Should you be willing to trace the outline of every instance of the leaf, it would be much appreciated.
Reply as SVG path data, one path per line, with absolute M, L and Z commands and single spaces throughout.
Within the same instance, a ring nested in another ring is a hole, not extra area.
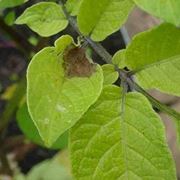
M 12 26 L 14 24 L 15 18 L 15 12 L 14 11 L 10 11 L 5 17 L 4 20 L 7 25 Z
M 103 82 L 103 75 L 101 67 L 98 65 L 89 63 L 84 54 L 84 50 L 73 45 L 73 42 L 66 44 L 70 37 L 71 36 L 63 36 L 55 42 L 56 47 L 49 47 L 42 50 L 34 56 L 28 68 L 27 77 L 28 84 L 27 91 L 27 101 L 30 114 L 38 130 L 40 135 L 44 141 L 47 146 L 51 146 L 56 140 L 59 136 L 74 125 L 87 110 L 97 99 L 101 93 Z M 66 46 L 66 50 L 64 51 L 65 47 L 64 42 Z
M 80 6 L 82 2 L 82 0 L 67 0 L 65 5 L 68 12 L 71 16 L 76 16 L 78 14 Z
M 71 143 L 70 143 L 72 167 L 72 171 L 76 180 L 90 179 L 97 180 L 101 179 L 110 180 L 121 179 L 130 180 L 141 179 L 176 180 L 176 175 L 175 168 L 171 154 L 166 143 L 164 127 L 158 115 L 153 110 L 147 99 L 142 95 L 138 93 L 127 93 L 125 106 L 123 114 L 121 112 L 121 94 L 120 96 L 121 88 L 112 85 L 104 88 L 104 90 L 96 103 L 88 110 L 77 124 L 72 128 L 70 137 Z
M 163 92 L 171 94 L 180 96 L 180 85 L 179 81 L 180 73 L 180 30 L 172 25 L 168 24 L 163 24 L 158 27 L 148 31 L 140 34 L 136 36 L 128 47 L 126 51 L 126 64 L 128 68 L 136 72 L 136 76 L 138 81 L 141 86 L 147 89 L 151 89 L 154 88 L 158 89 Z
M 160 18 L 161 18 L 170 23 L 172 23 L 177 26 L 180 26 L 180 11 L 179 13 L 180 7 L 180 1 L 178 0 L 162 0 L 134 0 L 135 3 L 144 10 Z
M 119 68 L 124 69 L 122 68 L 126 67 L 125 56 L 126 50 L 125 49 L 117 51 L 113 57 L 112 62 L 113 64 L 118 66 Z
M 29 0 L 0 0 L 0 8 L 8 8 L 17 6 L 22 4 L 28 1 Z
M 83 0 L 81 5 L 80 8 L 77 20 L 80 31 L 85 35 L 90 35 L 93 40 L 96 41 L 101 41 L 105 39 L 105 38 L 119 29 L 123 25 L 127 18 L 129 13 L 133 7 L 134 3 L 130 0 L 110 0 L 112 1 L 106 0 Z
M 102 66 L 103 73 L 104 77 L 104 85 L 112 84 L 117 81 L 117 80 L 119 76 L 118 72 L 116 71 L 115 70 L 113 65 L 109 64 L 106 64 Z
M 67 19 L 66 18 L 60 5 L 57 4 L 53 2 L 40 2 L 42 3 L 38 3 L 26 9 L 22 15 L 16 20 L 16 24 L 26 24 L 34 31 L 40 35 L 46 37 L 53 35 L 63 30 L 67 27 L 68 23 Z
M 68 171 L 68 169 L 55 158 L 52 158 L 54 159 L 44 161 L 33 167 L 29 173 L 28 174 L 26 179 L 29 180 L 60 180 L 58 179 L 65 180 L 72 180 L 72 178 Z
M 30 116 L 28 110 L 26 103 L 24 103 L 19 109 L 17 112 L 17 118 L 18 124 L 23 133 L 25 134 L 28 139 L 37 144 L 43 146 L 45 146 L 43 141 L 42 140 L 36 127 L 33 122 L 33 121 Z M 63 148 L 67 147 L 68 141 L 68 132 L 65 132 L 64 134 L 60 136 L 54 144 L 53 144 L 51 148 L 54 149 L 65 149 Z

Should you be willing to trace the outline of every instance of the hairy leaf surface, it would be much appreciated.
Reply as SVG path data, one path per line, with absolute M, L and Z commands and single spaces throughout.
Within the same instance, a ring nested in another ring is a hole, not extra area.
M 133 2 L 130 0 L 110 0 L 112 1 L 106 0 L 83 0 L 82 4 L 81 4 L 78 16 L 78 24 L 81 32 L 85 35 L 90 35 L 93 40 L 96 41 L 100 41 L 104 39 L 109 35 L 116 31 L 120 28 L 127 18 L 127 17 L 133 6 Z
M 179 13 L 180 7 L 180 1 L 178 0 L 134 0 L 135 3 L 144 10 L 160 18 L 161 18 L 170 23 L 172 23 L 178 26 L 180 25 L 180 11 Z
M 42 2 L 34 5 L 29 8 L 27 8 L 21 16 L 16 20 L 16 24 L 26 24 L 34 31 L 40 35 L 46 37 L 53 35 L 61 31 L 67 27 L 68 23 L 67 19 L 66 18 L 60 5 L 57 4 L 52 2 Z
M 48 47 L 42 50 L 34 56 L 28 68 L 27 77 L 28 84 L 27 91 L 27 101 L 30 114 L 43 140 L 45 141 L 46 145 L 50 146 L 56 141 L 58 137 L 68 129 L 74 125 L 87 110 L 97 99 L 101 92 L 103 83 L 103 75 L 101 67 L 98 65 L 87 62 L 87 60 L 81 49 L 72 44 L 72 40 L 68 45 L 67 43 L 71 37 L 67 36 L 63 36 L 58 40 L 56 42 L 56 47 Z M 80 67 L 85 66 L 82 68 Z
M 81 180 L 85 179 L 98 180 L 102 179 L 107 180 L 115 180 L 119 179 L 126 180 L 138 180 L 142 179 L 161 180 L 176 180 L 176 175 L 173 161 L 166 142 L 164 128 L 159 117 L 153 110 L 150 104 L 145 97 L 138 93 L 129 93 L 126 95 L 124 111 L 122 114 L 121 109 L 121 97 L 120 93 L 121 91 L 119 87 L 111 86 L 107 86 L 96 103 L 90 108 L 76 125 L 72 128 L 70 137 L 71 141 L 70 147 L 71 151 L 72 169 L 76 180 Z
M 180 79 L 179 81 L 180 73 L 180 30 L 174 26 L 169 24 L 163 24 L 158 27 L 148 31 L 140 34 L 136 36 L 128 47 L 126 51 L 125 59 L 127 67 L 132 70 L 136 71 L 136 77 L 142 87 L 149 89 L 155 88 L 166 93 L 170 93 L 171 94 L 180 96 Z

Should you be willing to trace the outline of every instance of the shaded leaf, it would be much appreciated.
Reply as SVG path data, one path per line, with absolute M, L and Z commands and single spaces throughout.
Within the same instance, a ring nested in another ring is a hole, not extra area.
M 28 1 L 29 0 L 0 0 L 0 8 L 8 8 L 17 6 L 22 4 Z
M 59 161 L 56 156 L 53 159 L 44 161 L 33 167 L 29 173 L 28 174 L 26 179 L 29 180 L 72 180 L 72 178 L 70 174 L 69 175 L 69 170 L 64 165 L 64 164 Z M 59 157 L 61 155 L 60 153 Z
M 30 116 L 28 111 L 27 106 L 26 104 L 23 104 L 19 109 L 17 113 L 17 118 L 18 124 L 23 133 L 25 134 L 28 139 L 37 144 L 43 146 L 45 146 L 43 140 L 42 140 L 36 127 L 34 124 L 34 123 Z M 61 136 L 60 136 L 57 140 L 52 146 L 51 148 L 54 149 L 64 149 L 68 144 L 68 132 L 66 132 Z

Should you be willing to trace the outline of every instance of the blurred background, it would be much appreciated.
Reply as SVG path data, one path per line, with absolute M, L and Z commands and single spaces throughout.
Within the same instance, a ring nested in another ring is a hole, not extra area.
M 62 32 L 48 38 L 44 38 L 40 37 L 29 29 L 27 26 L 18 26 L 13 24 L 15 20 L 26 8 L 39 1 L 35 0 L 28 1 L 29 2 L 15 8 L 8 8 L 4 10 L 0 10 L 0 91 L 0 180 L 8 180 L 12 179 L 19 180 L 27 179 L 36 180 L 55 180 L 61 178 L 61 180 L 65 180 L 72 179 L 70 172 L 70 165 L 67 148 L 68 144 L 68 132 L 60 138 L 60 142 L 57 147 L 54 147 L 54 150 L 49 150 L 43 147 L 40 142 L 33 141 L 34 137 L 28 137 L 22 132 L 29 128 L 29 124 L 21 125 L 21 122 L 29 118 L 26 113 L 26 107 L 19 109 L 19 105 L 24 97 L 25 100 L 26 85 L 25 76 L 27 66 L 30 61 L 32 56 L 42 48 L 53 44 L 55 40 L 63 34 L 71 34 L 76 39 L 78 35 L 69 27 Z M 137 8 L 135 8 L 128 18 L 128 20 L 122 29 L 112 35 L 102 42 L 102 44 L 112 56 L 117 51 L 126 47 L 129 42 L 136 34 L 159 24 L 159 20 L 149 15 Z M 178 177 L 180 177 L 180 146 L 178 147 L 176 140 L 175 128 L 170 118 L 166 115 L 160 112 L 158 113 L 161 116 L 166 127 L 168 143 L 171 149 L 176 162 Z M 165 104 L 170 106 L 180 112 L 180 98 L 163 94 L 153 90 L 149 92 L 150 94 Z M 103 62 L 99 56 L 92 51 L 93 61 L 103 64 Z

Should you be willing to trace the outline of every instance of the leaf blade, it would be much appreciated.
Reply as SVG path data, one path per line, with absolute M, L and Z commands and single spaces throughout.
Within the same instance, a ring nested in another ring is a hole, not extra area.
M 126 105 L 123 120 L 120 116 L 120 90 L 118 87 L 110 86 L 105 88 L 99 99 L 82 118 L 71 130 L 71 149 L 72 169 L 76 179 L 140 179 L 150 178 L 153 179 L 176 179 L 176 175 L 172 158 L 166 143 L 164 128 L 158 117 L 153 110 L 146 98 L 138 93 L 129 93 L 126 97 Z
M 35 55 L 28 68 L 27 75 L 28 86 L 27 87 L 27 102 L 30 114 L 40 134 L 41 138 L 45 141 L 46 145 L 51 146 L 60 135 L 75 124 L 79 119 L 87 110 L 97 99 L 101 92 L 103 83 L 103 75 L 101 67 L 99 65 L 95 65 L 96 67 L 94 72 L 88 77 L 68 77 L 65 72 L 64 65 L 63 51 L 59 52 L 64 46 L 60 47 L 60 42 L 65 43 L 68 36 L 63 36 L 57 43 L 59 47 L 48 47 L 44 49 Z M 74 46 L 72 41 L 68 46 Z
M 125 21 L 129 13 L 133 7 L 133 2 L 130 0 L 112 0 L 114 1 L 102 0 L 97 1 L 95 0 L 83 0 L 82 4 L 81 4 L 77 20 L 81 32 L 85 35 L 90 35 L 93 40 L 96 41 L 101 41 L 106 38 L 106 37 L 119 29 Z
M 172 0 L 174 1 L 168 0 L 164 0 L 163 2 L 160 0 L 153 0 L 149 1 L 147 0 L 134 0 L 135 3 L 144 10 L 160 18 L 161 18 L 170 23 L 172 23 L 177 26 L 179 26 L 180 24 L 180 15 L 179 11 L 180 7 L 180 2 L 177 0 Z
M 180 54 L 180 42 L 179 44 L 180 33 L 179 29 L 172 25 L 168 24 L 162 24 L 156 28 L 142 33 L 136 36 L 131 43 L 127 48 L 125 55 L 125 61 L 128 68 L 135 72 L 136 78 L 140 85 L 146 89 L 150 89 L 155 88 L 163 92 L 175 95 L 180 95 L 180 85 L 178 80 L 180 75 L 180 69 L 179 71 L 180 62 L 177 58 Z
M 52 2 L 40 2 L 42 3 L 38 3 L 26 9 L 22 15 L 16 20 L 16 24 L 23 25 L 21 24 L 26 24 L 34 31 L 40 35 L 44 37 L 47 37 L 55 34 L 63 30 L 67 27 L 68 23 L 67 19 L 66 18 L 60 5 L 57 4 Z
M 28 1 L 29 0 L 12 0 L 14 1 L 10 0 L 1 0 L 0 3 L 0 8 L 9 8 L 17 6 L 24 3 Z

